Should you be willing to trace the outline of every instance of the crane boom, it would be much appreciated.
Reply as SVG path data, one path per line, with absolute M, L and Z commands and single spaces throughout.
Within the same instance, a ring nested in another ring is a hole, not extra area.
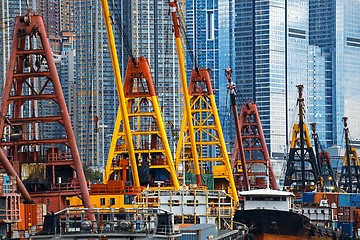
M 185 104 L 185 114 L 189 130 L 189 134 L 191 145 L 192 155 L 194 163 L 196 179 L 198 185 L 202 185 L 201 180 L 199 162 L 197 150 L 193 123 L 192 121 L 192 117 L 190 103 L 190 97 L 188 93 L 187 81 L 186 76 L 184 63 L 184 59 L 182 49 L 181 42 L 177 12 L 177 5 L 175 1 L 170 1 L 169 6 L 170 4 L 170 12 L 172 17 L 174 29 L 175 38 L 176 42 L 178 59 L 181 77 L 184 98 Z M 184 119 L 182 125 L 185 125 Z
M 242 171 L 243 179 L 243 183 L 245 187 L 246 190 L 250 190 L 250 186 L 249 181 L 247 169 L 243 147 L 243 142 L 241 138 L 240 125 L 237 108 L 235 92 L 236 90 L 235 85 L 232 80 L 232 69 L 229 68 L 225 70 L 226 77 L 228 81 L 228 88 L 230 92 L 231 107 L 233 112 L 235 128 L 236 132 L 236 138 L 238 145 L 240 155 Z
M 218 189 L 227 189 L 229 194 L 233 197 L 234 201 L 238 203 L 238 198 L 234 179 L 231 168 L 218 113 L 212 83 L 210 70 L 195 66 L 192 70 L 188 88 L 186 79 L 184 61 L 181 44 L 179 25 L 177 14 L 177 6 L 175 1 L 170 1 L 170 11 L 172 16 L 178 56 L 180 70 L 185 104 L 185 115 L 181 127 L 181 132 L 185 135 L 180 137 L 178 144 L 175 162 L 179 163 L 180 159 L 180 151 L 191 145 L 191 153 L 183 154 L 186 167 L 194 169 L 195 175 L 198 184 L 207 185 L 213 185 Z M 213 149 L 213 151 L 220 153 L 215 156 L 211 156 L 203 149 Z M 206 176 L 211 174 L 210 181 Z M 201 177 L 205 178 L 203 184 Z
M 121 75 L 119 66 L 114 37 L 112 28 L 110 15 L 107 0 L 101 0 L 102 7 L 103 13 L 107 34 L 111 57 L 114 74 L 117 91 L 119 99 L 119 112 L 121 116 L 121 119 L 128 119 L 128 114 L 126 106 L 126 102 L 121 79 Z M 131 166 L 136 166 L 136 161 L 133 141 L 132 139 L 130 125 L 128 121 L 123 121 L 125 133 L 125 141 L 128 148 L 130 161 Z M 131 169 L 135 187 L 136 186 L 140 186 L 140 182 L 137 169 L 136 167 L 132 167 Z M 109 176 L 106 174 L 110 172 L 111 164 L 108 160 L 104 177 L 104 183 L 108 182 Z M 114 150 L 116 146 L 112 143 L 111 147 Z

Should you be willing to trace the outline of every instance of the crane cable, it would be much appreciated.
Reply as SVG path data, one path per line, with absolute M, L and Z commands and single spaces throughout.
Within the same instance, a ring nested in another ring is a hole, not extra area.
M 119 30 L 122 42 L 130 58 L 133 58 L 133 55 L 131 47 L 130 47 L 128 35 L 126 34 L 125 33 L 123 29 L 123 24 L 122 26 L 120 15 L 122 14 L 117 14 L 116 8 L 117 9 L 118 9 L 118 5 L 114 2 L 116 1 L 112 1 L 113 10 L 114 14 L 110 14 L 110 18 L 113 25 L 116 26 L 117 26 L 118 24 L 119 28 L 115 28 L 114 31 Z M 121 12 L 123 11 L 118 11 Z M 115 17 L 112 17 L 113 16 Z
M 184 14 L 183 16 L 180 11 L 178 11 L 179 15 L 178 19 L 179 23 L 179 28 L 182 34 L 185 38 L 185 42 L 187 51 L 191 53 L 189 54 L 194 67 L 197 68 L 198 68 L 197 58 L 197 54 L 194 54 L 195 52 L 194 48 L 193 50 L 190 44 L 189 37 L 188 39 L 186 28 L 184 23 L 183 25 L 183 20 L 181 20 L 185 18 Z M 193 42 L 195 40 L 194 38 Z

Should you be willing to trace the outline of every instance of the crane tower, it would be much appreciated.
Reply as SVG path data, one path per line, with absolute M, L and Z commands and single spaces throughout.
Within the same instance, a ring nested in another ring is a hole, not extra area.
M 360 165 L 357 153 L 355 147 L 351 146 L 349 142 L 349 131 L 347 123 L 348 118 L 347 117 L 343 117 L 344 126 L 345 140 L 346 147 L 345 154 L 339 181 L 340 182 L 339 187 L 341 189 L 347 192 L 352 193 L 356 193 L 360 191 Z
M 315 157 L 311 142 L 308 129 L 304 121 L 304 100 L 302 96 L 303 86 L 298 84 L 298 88 L 299 96 L 297 102 L 299 109 L 299 124 L 294 124 L 290 151 L 286 168 L 284 185 L 290 187 L 295 191 L 312 191 L 316 185 L 321 185 L 321 176 L 319 166 L 315 158 Z
M 55 212 L 66 208 L 66 196 L 82 195 L 85 206 L 92 208 L 87 185 L 83 171 L 80 158 L 61 86 L 47 36 L 46 30 L 42 16 L 29 14 L 15 18 L 11 50 L 1 107 L 0 128 L 1 140 L 0 147 L 6 150 L 6 155 L 1 151 L 0 158 L 2 165 L 10 176 L 15 176 L 24 182 L 18 181 L 18 186 L 23 196 L 27 202 L 31 202 L 28 193 L 36 203 L 44 203 L 48 205 L 48 210 Z M 38 134 L 37 129 L 44 128 L 54 126 L 64 131 L 64 135 Z M 42 108 L 52 108 L 53 112 L 35 111 L 38 106 Z M 10 130 L 10 135 L 4 134 L 6 129 Z
M 214 189 L 222 189 L 227 190 L 236 203 L 238 198 L 223 135 L 217 109 L 209 70 L 200 68 L 196 66 L 192 71 L 188 90 L 187 83 L 179 27 L 179 20 L 177 16 L 178 7 L 175 1 L 170 1 L 170 13 L 172 17 L 180 70 L 185 106 L 185 112 L 182 123 L 175 159 L 175 166 L 178 167 L 182 162 L 185 163 L 185 171 L 191 173 L 195 173 L 195 180 L 198 186 L 202 186 L 206 179 L 214 179 Z M 206 185 L 213 184 L 207 180 Z M 213 149 L 212 156 L 208 154 Z M 207 178 L 210 174 L 213 177 Z

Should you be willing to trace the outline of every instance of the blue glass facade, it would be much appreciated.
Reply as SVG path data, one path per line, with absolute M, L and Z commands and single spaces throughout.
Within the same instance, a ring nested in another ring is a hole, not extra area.
M 238 91 L 244 101 L 254 101 L 257 103 L 264 133 L 268 146 L 270 152 L 284 153 L 280 146 L 284 147 L 285 141 L 285 57 L 285 5 L 284 1 L 241 1 L 235 0 L 235 72 L 234 76 Z M 274 128 L 278 127 L 283 127 L 279 130 Z
M 287 1 L 287 37 L 286 41 L 287 47 L 287 56 L 286 63 L 287 75 L 286 80 L 287 116 L 287 130 L 288 128 L 287 136 L 288 144 L 290 145 L 292 134 L 293 125 L 298 122 L 298 110 L 297 106 L 298 92 L 297 85 L 303 85 L 304 87 L 303 96 L 305 100 L 305 106 L 308 107 L 308 92 L 309 88 L 308 73 L 308 62 L 309 40 L 309 18 L 308 14 L 309 8 L 308 0 L 293 0 L 291 1 Z M 310 123 L 307 113 L 304 119 L 306 123 Z
M 233 141 L 231 128 L 225 127 L 224 126 L 232 125 L 232 116 L 229 107 L 229 99 L 227 89 L 227 81 L 224 72 L 224 68 L 233 67 L 234 60 L 233 46 L 234 0 L 208 0 L 204 1 L 200 0 L 186 0 L 186 32 L 189 45 L 187 49 L 187 65 L 188 79 L 190 78 L 190 74 L 195 62 L 198 66 L 211 69 L 216 91 L 216 101 L 219 112 L 219 116 L 222 123 L 226 142 Z
M 295 86 L 299 84 L 306 84 L 307 77 L 308 41 L 308 1 L 304 0 L 298 1 L 273 1 L 235 0 L 235 79 L 243 101 L 253 101 L 257 103 L 266 140 L 271 157 L 283 157 L 286 151 L 286 141 L 292 128 L 294 111 L 297 95 Z
M 343 134 L 343 128 L 342 117 L 347 116 L 352 139 L 360 139 L 360 120 L 357 116 L 360 111 L 360 107 L 358 103 L 360 96 L 360 85 L 358 81 L 360 74 L 359 63 L 360 65 L 360 33 L 358 30 L 360 27 L 360 17 L 358 13 L 360 9 L 360 5 L 359 1 L 353 0 L 341 1 L 329 0 L 325 1 L 315 0 L 310 0 L 309 14 L 310 18 L 310 44 L 319 47 L 317 51 L 325 56 L 326 60 L 321 69 L 325 83 L 324 82 L 325 89 L 321 89 L 320 97 L 325 96 L 323 103 L 324 107 L 321 111 L 317 108 L 317 118 L 319 114 L 326 116 L 326 120 L 320 120 L 321 122 L 325 121 L 321 129 L 326 132 L 325 136 L 328 146 L 332 144 L 339 145 L 344 145 Z M 333 132 L 330 138 L 330 131 Z M 330 124 L 333 128 L 330 130 Z M 330 105 L 330 98 L 332 99 Z
M 309 3 L 309 64 L 309 115 L 311 122 L 317 122 L 317 131 L 322 144 L 325 147 L 329 147 L 337 142 L 334 140 L 338 134 L 336 130 L 336 117 L 332 114 L 334 114 L 336 102 L 335 97 L 336 93 L 333 87 L 334 78 L 333 77 L 333 66 L 335 54 L 335 41 L 333 32 L 335 25 L 335 1 L 331 0 L 325 1 L 316 1 L 310 0 Z
M 231 67 L 234 71 L 234 56 L 235 58 L 234 49 L 234 19 L 235 15 L 234 10 L 234 0 L 218 0 L 218 9 L 219 43 L 219 53 L 218 51 L 219 59 L 219 72 L 217 98 L 217 105 L 218 107 L 220 120 L 222 124 L 225 141 L 228 142 L 230 147 L 232 147 L 234 143 L 235 137 L 235 133 L 234 128 L 228 126 L 234 126 L 232 111 L 230 108 L 230 98 L 229 93 L 227 89 L 227 80 L 225 76 L 224 69 Z
M 334 133 L 336 129 L 337 135 L 334 139 L 338 145 L 343 144 L 344 141 L 342 131 L 343 127 L 342 120 L 342 116 L 347 116 L 352 140 L 353 139 L 360 139 L 360 117 L 359 119 L 360 107 L 359 103 L 360 95 L 360 86 L 359 82 L 360 76 L 360 22 L 360 17 L 359 13 L 360 9 L 360 2 L 356 0 L 348 0 L 344 1 L 336 1 L 336 34 L 335 39 L 336 41 L 335 52 L 336 60 L 333 75 L 335 78 L 335 85 L 333 82 L 333 89 L 336 93 L 336 103 L 334 106 L 333 117 L 335 117 L 336 127 Z
M 332 87 L 331 54 L 328 49 L 317 46 L 309 45 L 309 59 L 308 64 L 309 71 L 308 80 L 308 88 L 309 100 L 308 104 L 309 110 L 309 122 L 315 122 L 318 135 L 323 147 L 329 147 L 333 144 L 332 135 L 333 137 L 332 125 L 333 121 L 332 114 Z

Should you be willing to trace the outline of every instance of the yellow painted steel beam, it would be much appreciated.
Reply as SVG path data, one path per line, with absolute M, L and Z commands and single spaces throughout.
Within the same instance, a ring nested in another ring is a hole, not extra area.
M 234 178 L 232 174 L 231 166 L 227 152 L 223 134 L 219 118 L 217 109 L 214 94 L 213 96 L 212 94 L 208 96 L 210 100 L 213 112 L 214 123 L 215 123 L 217 129 L 218 135 L 219 140 L 221 145 L 220 149 L 224 158 L 224 164 L 226 168 L 227 173 L 229 176 L 229 181 L 231 189 L 233 194 L 233 198 L 236 203 L 239 201 L 235 185 Z
M 133 143 L 130 126 L 129 122 L 127 121 L 128 117 L 128 113 L 127 111 L 125 97 L 122 84 L 120 70 L 118 63 L 118 60 L 115 43 L 113 32 L 111 24 L 109 9 L 107 0 L 101 0 L 102 7 L 109 45 L 114 74 L 117 91 L 119 99 L 119 110 L 121 114 L 121 118 L 125 120 L 123 122 L 125 133 L 125 141 L 128 148 L 132 174 L 135 186 L 140 186 L 140 183 L 138 173 L 137 165 L 135 156 Z M 109 178 L 109 172 L 105 174 Z
M 175 166 L 177 170 L 178 166 L 182 160 L 181 157 L 182 147 L 184 147 L 183 144 L 184 138 L 186 138 L 186 137 L 182 135 L 186 133 L 184 131 L 180 131 L 179 138 L 178 142 L 177 147 L 175 158 Z M 186 117 L 184 114 L 181 125 L 181 130 L 185 129 L 187 120 L 186 121 Z
M 167 157 L 170 175 L 172 180 L 173 180 L 173 184 L 176 189 L 180 189 L 180 186 L 177 178 L 176 171 L 174 165 L 174 163 L 168 141 L 165 130 L 165 125 L 161 114 L 157 96 L 151 96 L 151 99 L 158 127 L 158 129 L 160 133 L 160 137 L 162 140 L 163 147 L 166 152 L 165 156 Z
M 128 116 L 131 117 L 135 117 L 150 116 L 154 116 L 156 115 L 152 112 L 148 112 L 146 113 L 128 113 Z
M 164 153 L 166 152 L 162 149 L 149 150 L 145 150 L 139 149 L 141 150 L 135 150 L 135 153 L 149 153 L 147 154 L 154 153 Z M 122 150 L 124 151 L 114 151 L 114 152 L 119 154 L 123 153 L 127 153 L 128 151 L 126 150 Z
M 185 113 L 185 117 L 186 117 L 192 150 L 193 160 L 195 168 L 195 172 L 197 180 L 198 185 L 201 185 L 200 169 L 199 164 L 198 155 L 196 147 L 196 143 L 194 131 L 193 126 L 193 118 L 191 112 L 190 101 L 190 97 L 188 91 L 184 61 L 183 55 L 180 35 L 178 23 L 177 12 L 176 14 L 177 9 L 177 5 L 174 1 L 170 1 L 170 10 L 173 20 L 174 30 L 176 43 L 177 51 L 179 66 L 181 77 L 183 92 L 184 97 Z M 182 128 L 180 132 L 182 132 L 186 129 Z
M 357 153 L 356 148 L 352 147 L 349 147 L 350 151 L 349 150 L 350 162 L 351 162 L 356 166 L 360 166 L 360 164 Z M 347 166 L 347 153 L 345 152 L 343 164 L 342 166 Z
M 299 136 L 300 131 L 299 124 L 294 124 L 293 129 L 292 139 L 291 144 L 291 148 L 296 148 L 297 146 L 298 141 L 300 141 L 300 134 Z M 310 148 L 312 147 L 312 145 L 308 129 L 306 124 L 303 124 L 304 137 L 304 141 L 305 141 L 307 147 Z
M 108 181 L 111 173 L 111 168 L 113 160 L 115 156 L 115 149 L 118 138 L 118 133 L 120 129 L 121 121 L 121 116 L 120 109 L 119 107 L 118 111 L 114 129 L 112 139 L 108 156 L 107 163 L 105 167 L 105 172 L 103 182 L 105 185 Z

